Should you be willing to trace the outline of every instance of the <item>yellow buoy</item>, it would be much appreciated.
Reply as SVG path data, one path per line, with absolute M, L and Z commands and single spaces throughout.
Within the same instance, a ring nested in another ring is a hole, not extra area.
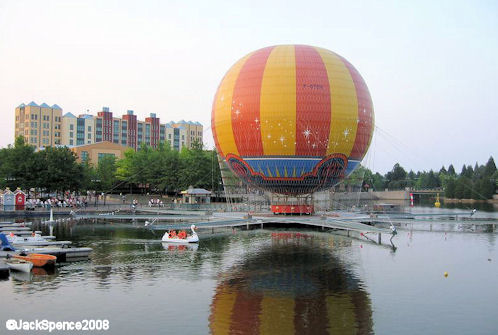
M 439 193 L 437 193 L 437 198 L 435 204 L 434 202 L 435 207 L 439 208 L 441 204 L 439 198 Z
M 448 272 L 444 272 L 444 277 L 448 277 Z

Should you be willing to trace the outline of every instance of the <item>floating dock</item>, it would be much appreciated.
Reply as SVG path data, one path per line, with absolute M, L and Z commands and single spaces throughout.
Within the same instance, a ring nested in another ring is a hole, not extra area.
M 201 229 L 229 228 L 242 227 L 249 229 L 251 227 L 264 228 L 264 224 L 273 224 L 278 223 L 283 225 L 288 224 L 296 224 L 304 226 L 322 227 L 322 230 L 327 229 L 346 231 L 349 237 L 350 232 L 356 232 L 366 237 L 366 234 L 377 234 L 377 238 L 379 245 L 381 242 L 381 235 L 384 234 L 392 235 L 392 230 L 368 225 L 358 222 L 340 220 L 340 219 L 325 217 L 273 217 L 229 218 L 211 217 L 212 220 L 198 222 L 186 223 L 158 224 L 154 224 L 144 227 L 153 230 L 170 230 L 189 229 L 191 224 L 195 224 L 196 228 Z

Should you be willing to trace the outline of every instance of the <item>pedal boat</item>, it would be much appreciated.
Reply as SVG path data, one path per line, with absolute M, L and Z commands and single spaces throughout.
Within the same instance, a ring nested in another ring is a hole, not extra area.
M 195 229 L 195 225 L 191 225 L 192 234 L 187 236 L 186 238 L 170 237 L 169 236 L 169 232 L 165 232 L 165 233 L 162 238 L 162 242 L 173 243 L 185 243 L 183 244 L 190 243 L 198 243 L 199 241 L 198 235 L 196 234 Z

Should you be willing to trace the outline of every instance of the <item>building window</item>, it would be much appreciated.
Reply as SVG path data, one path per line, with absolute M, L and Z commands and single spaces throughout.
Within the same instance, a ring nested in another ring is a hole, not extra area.
M 90 132 L 87 136 L 87 140 L 88 138 L 90 141 L 91 137 L 91 135 Z
M 71 145 L 72 146 L 74 142 L 73 142 L 72 138 L 70 141 L 69 139 L 69 145 Z
M 88 152 L 86 151 L 82 151 L 81 154 L 81 159 L 84 163 L 85 162 L 88 160 Z
M 73 130 L 74 130 L 74 128 L 73 124 L 70 124 L 70 128 L 68 129 Z
M 91 126 L 89 126 L 87 128 L 89 133 L 90 131 L 91 133 Z
M 103 159 L 105 158 L 103 157 L 115 157 L 115 155 L 111 153 L 98 153 L 98 162 L 99 162 Z
M 70 136 L 72 138 L 74 133 L 72 132 L 70 132 L 69 134 L 69 138 Z

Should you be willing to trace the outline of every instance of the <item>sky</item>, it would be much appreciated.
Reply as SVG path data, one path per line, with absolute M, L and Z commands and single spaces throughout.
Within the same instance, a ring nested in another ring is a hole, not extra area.
M 485 164 L 491 155 L 498 160 L 498 1 L 284 1 L 257 0 L 247 1 L 145 1 L 48 1 L 0 0 L 0 148 L 14 142 L 14 110 L 20 103 L 58 104 L 65 112 L 96 114 L 105 105 L 118 117 L 132 108 L 141 120 L 153 112 L 164 122 L 182 119 L 200 121 L 205 127 L 204 143 L 208 147 L 214 146 L 210 126 L 212 102 L 218 85 L 226 71 L 239 59 L 250 52 L 266 46 L 281 44 L 305 44 L 326 48 L 343 56 L 357 68 L 368 86 L 374 103 L 376 131 L 364 164 L 373 171 L 386 173 L 398 162 L 407 170 L 426 171 L 453 164 L 459 173 L 463 164 Z

